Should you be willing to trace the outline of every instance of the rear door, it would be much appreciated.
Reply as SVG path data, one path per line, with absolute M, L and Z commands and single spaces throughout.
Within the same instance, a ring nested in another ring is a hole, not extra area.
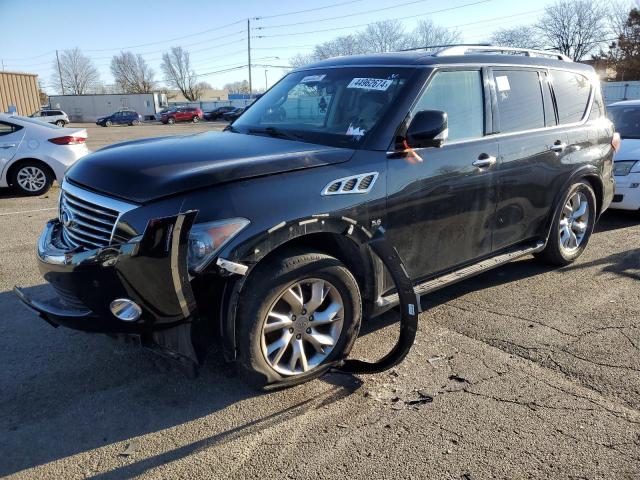
M 0 172 L 2 172 L 3 176 L 6 174 L 6 167 L 16 154 L 24 136 L 26 129 L 19 125 L 8 122 L 0 121 Z
M 418 155 L 404 158 L 389 158 L 388 163 L 388 213 L 386 221 L 387 235 L 402 257 L 412 279 L 418 280 L 486 256 L 491 253 L 492 219 L 495 211 L 496 159 L 498 154 L 496 140 L 486 135 L 490 112 L 490 104 L 485 72 L 478 68 L 469 67 L 464 69 L 443 69 L 433 73 L 427 86 L 412 111 L 412 115 L 421 110 L 441 110 L 448 114 L 449 136 L 442 148 L 422 148 L 413 150 Z
M 548 216 L 558 188 L 556 183 L 561 171 L 565 169 L 564 161 L 567 151 L 567 135 L 563 128 L 557 126 L 557 118 L 547 71 L 533 68 L 497 67 L 492 69 L 492 83 L 495 136 L 498 140 L 500 164 L 499 169 L 498 194 L 493 245 L 493 250 L 499 250 L 543 234 Z

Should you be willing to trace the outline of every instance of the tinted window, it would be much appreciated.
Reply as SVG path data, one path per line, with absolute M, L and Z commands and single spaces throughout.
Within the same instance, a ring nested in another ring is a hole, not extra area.
M 614 124 L 616 130 L 622 138 L 627 138 L 640 139 L 640 106 L 636 105 L 626 106 L 619 105 L 621 106 L 611 106 L 606 109 L 609 117 Z
M 588 102 L 591 89 L 591 85 L 587 78 L 582 75 L 574 73 L 562 71 L 552 71 L 552 81 L 556 99 L 560 124 L 564 124 L 578 122 L 583 118 Z
M 64 114 L 60 111 L 52 111 L 51 110 L 50 115 L 62 115 Z
M 5 135 L 7 135 L 15 132 L 21 129 L 22 127 L 20 126 L 4 122 L 0 122 L 0 136 Z
M 534 71 L 515 71 L 494 71 L 494 79 L 496 87 L 500 127 L 500 132 L 513 132 L 545 127 L 545 123 L 542 92 L 538 72 Z
M 484 133 L 484 104 L 481 77 L 480 71 L 447 71 L 436 73 L 416 106 L 415 111 L 426 110 L 440 110 L 446 112 L 448 116 L 449 140 L 458 140 L 482 137 Z

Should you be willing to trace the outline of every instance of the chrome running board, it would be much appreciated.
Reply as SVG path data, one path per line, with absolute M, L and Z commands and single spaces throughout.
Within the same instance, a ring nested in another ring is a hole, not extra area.
M 429 280 L 413 287 L 415 292 L 419 297 L 458 282 L 469 278 L 510 262 L 518 258 L 541 251 L 546 244 L 540 240 L 536 245 L 518 248 L 480 262 L 446 274 Z M 381 297 L 375 302 L 378 307 L 394 306 L 398 304 L 398 295 L 395 293 L 387 296 Z

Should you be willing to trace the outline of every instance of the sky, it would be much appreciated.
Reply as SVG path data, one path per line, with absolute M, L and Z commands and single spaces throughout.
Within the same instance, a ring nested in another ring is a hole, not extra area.
M 0 44 L 0 64 L 5 70 L 37 73 L 48 93 L 55 93 L 51 86 L 54 71 L 55 51 L 78 47 L 94 61 L 105 84 L 114 83 L 108 67 L 111 57 L 123 50 L 141 53 L 156 73 L 156 79 L 162 78 L 160 67 L 162 53 L 173 46 L 182 46 L 190 52 L 192 65 L 202 80 L 218 88 L 229 82 L 247 79 L 247 18 L 251 18 L 251 38 L 252 72 L 254 89 L 272 85 L 285 73 L 290 58 L 298 53 L 310 53 L 314 45 L 365 28 L 367 23 L 398 18 L 410 31 L 420 19 L 430 19 L 437 24 L 459 30 L 465 43 L 486 41 L 494 30 L 534 23 L 551 0 L 283 0 L 276 2 L 254 0 L 220 1 L 188 0 L 177 1 L 157 0 L 153 2 L 110 0 L 106 2 L 66 0 L 62 3 L 49 0 L 0 0 L 0 19 L 2 27 L 2 40 Z

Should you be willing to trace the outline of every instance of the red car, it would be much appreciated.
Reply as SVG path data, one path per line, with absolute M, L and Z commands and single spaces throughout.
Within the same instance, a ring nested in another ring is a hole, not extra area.
M 164 124 L 172 124 L 183 121 L 189 121 L 196 123 L 203 118 L 203 112 L 199 107 L 186 106 L 182 107 L 176 107 L 162 114 L 160 120 Z

